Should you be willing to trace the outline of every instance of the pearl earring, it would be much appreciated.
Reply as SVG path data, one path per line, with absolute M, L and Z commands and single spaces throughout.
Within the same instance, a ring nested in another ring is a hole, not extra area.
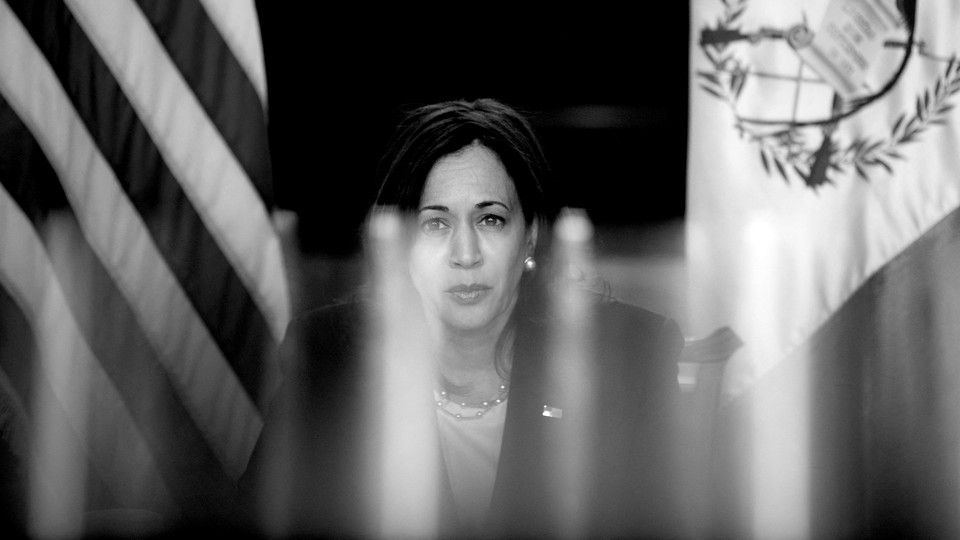
M 524 271 L 532 271 L 536 269 L 537 265 L 536 261 L 532 256 L 528 256 L 524 261 Z

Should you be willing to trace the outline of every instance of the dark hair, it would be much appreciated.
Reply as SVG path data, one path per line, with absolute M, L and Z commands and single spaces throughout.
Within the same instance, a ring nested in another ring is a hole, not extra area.
M 557 208 L 548 190 L 550 171 L 541 145 L 529 121 L 516 110 L 496 100 L 487 98 L 473 101 L 459 100 L 421 106 L 409 112 L 397 128 L 381 164 L 382 181 L 376 202 L 377 206 L 392 206 L 403 212 L 416 212 L 430 170 L 439 159 L 457 152 L 475 142 L 495 152 L 515 185 L 525 219 L 528 227 L 535 219 L 545 223 L 551 223 L 557 214 Z
M 416 213 L 430 171 L 437 161 L 477 142 L 497 155 L 515 186 L 527 227 L 537 220 L 540 236 L 533 254 L 542 268 L 533 274 L 523 273 L 518 302 L 498 349 L 504 344 L 506 335 L 514 332 L 521 311 L 539 295 L 535 292 L 539 285 L 536 275 L 542 274 L 550 244 L 550 225 L 557 217 L 559 207 L 550 189 L 550 170 L 541 144 L 527 118 L 515 109 L 497 100 L 486 98 L 472 101 L 456 100 L 421 106 L 409 111 L 397 127 L 381 163 L 382 182 L 376 200 L 376 207 L 392 207 L 402 212 Z M 497 368 L 505 377 L 509 370 L 499 356 Z

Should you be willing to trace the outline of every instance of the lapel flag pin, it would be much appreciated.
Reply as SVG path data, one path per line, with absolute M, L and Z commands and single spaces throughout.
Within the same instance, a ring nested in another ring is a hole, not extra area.
M 563 412 L 562 408 L 553 407 L 548 405 L 544 405 L 542 414 L 544 417 L 555 418 L 562 418 Z

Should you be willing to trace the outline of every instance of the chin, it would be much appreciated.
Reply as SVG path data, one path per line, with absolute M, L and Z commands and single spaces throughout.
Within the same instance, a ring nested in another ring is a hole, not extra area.
M 460 314 L 444 317 L 444 322 L 449 328 L 461 331 L 465 331 L 478 330 L 487 327 L 492 321 L 492 317 L 475 314 L 468 315 Z
M 453 320 L 455 321 L 448 320 L 446 323 L 447 327 L 459 331 L 472 331 L 481 329 L 485 327 L 488 321 L 481 322 L 471 321 Z

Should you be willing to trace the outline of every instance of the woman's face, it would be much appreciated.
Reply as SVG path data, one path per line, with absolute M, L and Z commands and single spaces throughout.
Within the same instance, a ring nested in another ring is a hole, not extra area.
M 515 186 L 496 154 L 476 143 L 437 161 L 428 174 L 417 215 L 417 229 L 412 246 L 410 265 L 412 281 L 422 300 L 427 314 L 443 323 L 446 329 L 461 332 L 483 331 L 500 332 L 516 303 L 524 259 L 532 254 L 536 239 L 536 225 L 527 229 Z

